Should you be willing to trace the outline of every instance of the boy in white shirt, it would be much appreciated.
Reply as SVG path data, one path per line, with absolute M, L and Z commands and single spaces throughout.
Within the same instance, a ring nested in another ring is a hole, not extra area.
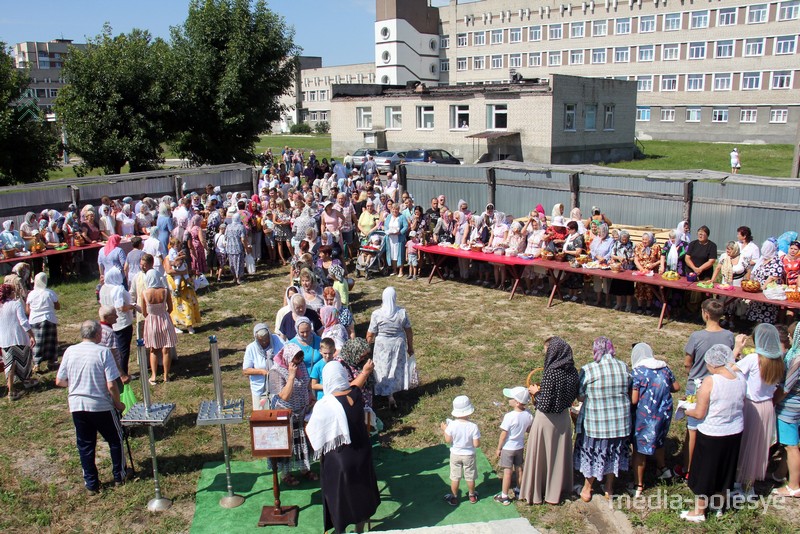
M 450 459 L 451 492 L 444 496 L 445 501 L 452 506 L 457 506 L 459 485 L 462 474 L 467 482 L 469 493 L 469 499 L 472 504 L 477 502 L 478 495 L 475 491 L 475 481 L 477 477 L 475 450 L 480 444 L 480 432 L 476 424 L 467 419 L 474 412 L 474 408 L 467 396 L 463 395 L 454 398 L 452 414 L 456 419 L 442 423 L 441 427 L 444 432 L 446 443 L 451 444 Z
M 533 420 L 532 414 L 526 409 L 526 405 L 530 403 L 530 395 L 526 388 L 520 386 L 503 390 L 503 395 L 509 399 L 509 403 L 514 409 L 505 415 L 500 426 L 501 430 L 496 455 L 499 460 L 499 467 L 503 469 L 502 492 L 494 496 L 494 500 L 506 506 L 511 503 L 511 494 L 512 474 L 516 474 L 516 480 L 518 485 L 522 477 L 523 463 L 523 454 L 525 435 L 530 430 Z M 514 495 L 520 494 L 517 486 L 514 490 Z

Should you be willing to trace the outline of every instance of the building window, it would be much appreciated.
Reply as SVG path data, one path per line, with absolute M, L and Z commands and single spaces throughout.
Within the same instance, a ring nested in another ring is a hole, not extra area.
M 661 75 L 661 91 L 677 91 L 677 75 Z
M 704 88 L 704 74 L 690 74 L 687 76 L 686 89 L 688 91 L 702 91 Z
M 548 26 L 548 40 L 558 40 L 562 39 L 562 24 L 552 24 Z
M 315 122 L 319 120 L 318 117 L 318 112 L 316 111 L 311 111 L 309 114 L 309 120 L 311 121 L 315 121 Z
M 584 37 L 585 27 L 585 22 L 574 22 L 570 24 L 570 38 L 576 39 Z
M 596 123 L 597 111 L 598 107 L 597 104 L 588 104 L 583 107 L 585 107 L 585 111 L 584 130 L 589 131 L 596 131 Z
M 564 131 L 576 131 L 576 125 L 575 121 L 576 117 L 576 112 L 577 104 L 564 104 Z
M 788 123 L 788 109 L 771 109 L 770 114 L 770 123 Z
M 728 123 L 728 108 L 714 108 L 712 111 L 712 123 Z
M 328 111 L 320 111 L 319 114 L 319 120 L 322 121 L 327 121 L 328 119 Z
M 356 107 L 356 125 L 357 129 L 361 129 L 372 130 L 372 107 Z
M 614 63 L 626 63 L 630 61 L 630 56 L 629 47 L 619 47 L 615 48 L 614 57 Z
M 675 122 L 675 108 L 661 108 L 661 116 L 660 118 L 661 122 Z
M 655 15 L 651 15 L 649 16 L 641 16 L 639 19 L 639 33 L 650 33 L 655 31 L 655 27 L 656 23 Z
M 653 79 L 652 75 L 642 75 L 637 77 L 637 91 L 642 92 L 651 92 L 653 85 Z
M 468 42 L 467 34 L 465 33 L 459 33 L 461 34 L 457 34 L 457 47 L 466 47 Z
M 491 68 L 494 69 L 501 69 L 503 66 L 503 56 L 501 55 L 495 55 L 491 56 Z
M 532 52 L 528 54 L 528 67 L 539 67 L 542 65 L 541 58 L 541 52 Z
M 517 43 L 522 41 L 522 28 L 509 28 L 509 43 Z
M 449 35 L 442 35 L 440 38 L 440 49 L 445 49 L 449 48 Z
M 638 62 L 650 62 L 654 60 L 654 45 L 649 45 L 647 46 L 639 46 L 638 51 Z
M 507 128 L 508 124 L 508 117 L 507 104 L 489 104 L 487 107 L 487 129 L 492 129 L 494 130 L 498 129 L 503 130 Z
M 792 71 L 776 71 L 772 73 L 771 89 L 790 89 L 792 86 Z M 53 97 L 52 92 L 56 90 L 51 90 L 51 95 Z
M 570 65 L 582 65 L 584 62 L 584 52 L 583 48 L 578 50 L 574 50 L 570 51 Z
M 693 42 L 689 44 L 689 59 L 694 60 L 705 59 L 706 54 L 706 42 Z
M 477 56 L 473 58 L 473 70 L 481 70 L 485 69 L 485 56 Z
M 615 106 L 612 104 L 605 104 L 604 107 L 604 118 L 603 129 L 607 131 L 614 130 L 614 110 Z
M 450 129 L 456 129 L 465 130 L 469 128 L 469 105 L 450 105 Z
M 691 13 L 690 20 L 690 28 L 693 29 L 707 28 L 709 24 L 709 14 L 707 10 L 697 11 Z
M 757 109 L 751 108 L 744 108 L 740 110 L 740 118 L 739 123 L 757 123 Z
M 756 24 L 763 23 L 767 22 L 768 14 L 768 4 L 757 4 L 748 6 L 747 11 L 747 16 L 746 20 L 747 24 Z
M 473 46 L 484 46 L 486 43 L 486 32 L 484 31 L 480 31 L 478 32 L 474 32 L 473 35 Z
M 631 34 L 631 19 L 626 17 L 627 18 L 620 18 L 616 19 L 615 24 L 615 35 Z
M 715 58 L 729 58 L 733 57 L 734 45 L 733 40 L 726 40 L 724 41 L 717 41 L 715 48 Z
M 730 91 L 732 88 L 732 73 L 715 73 L 713 77 L 713 91 Z
M 449 72 L 449 59 L 443 59 L 441 60 L 440 61 L 440 72 Z
M 644 106 L 638 106 L 636 114 L 636 122 L 649 122 L 651 115 L 651 108 Z
M 778 20 L 781 21 L 798 19 L 800 15 L 800 1 L 795 0 L 781 2 L 779 5 Z
M 461 57 L 456 59 L 457 67 L 457 71 L 466 71 L 467 69 L 467 58 L 463 57 Z
M 744 72 L 742 75 L 741 90 L 759 90 L 761 87 L 761 72 Z
M 592 22 L 592 37 L 607 36 L 607 26 L 608 20 L 597 20 Z
M 606 63 L 606 51 L 605 47 L 600 49 L 592 49 L 592 64 L 602 64 Z
M 434 106 L 416 106 L 416 125 L 417 129 L 433 130 L 434 126 Z
M 662 48 L 662 61 L 674 61 L 679 59 L 680 51 L 680 44 L 665 44 Z
M 49 94 L 50 98 L 56 98 L 58 94 L 58 89 L 57 89 L 54 88 L 49 90 Z M 774 76 L 773 79 L 774 81 Z
M 764 38 L 751 38 L 751 39 L 745 39 L 744 56 L 748 57 L 759 56 L 763 56 L 764 52 Z
M 728 26 L 735 25 L 737 21 L 737 8 L 723 8 L 719 10 L 718 15 L 718 26 Z
M 491 30 L 490 37 L 490 42 L 492 45 L 499 44 L 503 43 L 503 29 L 497 29 L 495 30 Z
M 682 13 L 671 13 L 664 15 L 664 31 L 676 31 L 681 29 L 682 21 Z
M 35 96 L 38 98 L 47 98 L 47 90 L 38 88 L 36 89 L 35 90 Z
M 318 93 L 319 97 L 319 101 L 327 101 L 328 99 L 328 90 L 320 90 Z
M 686 107 L 686 122 L 701 122 L 701 107 Z
M 531 26 L 529 29 L 529 36 L 528 41 L 541 41 L 542 37 L 542 30 L 540 25 L 535 26 Z
M 509 68 L 521 68 L 522 66 L 522 54 L 510 54 L 509 57 Z
M 299 112 L 299 121 L 302 122 L 307 122 L 309 119 L 309 111 L 306 109 L 300 109 Z
M 307 100 L 311 102 L 315 102 L 317 99 L 317 92 L 315 91 L 308 91 L 307 94 Z
M 796 49 L 796 36 L 790 36 L 780 36 L 776 38 L 775 44 L 775 48 L 774 52 L 776 55 L 789 54 L 794 54 Z
M 562 55 L 561 51 L 549 51 L 548 54 L 548 66 L 560 66 L 562 62 Z

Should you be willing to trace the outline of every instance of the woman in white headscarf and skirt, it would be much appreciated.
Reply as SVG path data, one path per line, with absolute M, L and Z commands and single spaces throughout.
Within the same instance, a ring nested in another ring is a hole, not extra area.
M 760 257 L 756 262 L 749 275 L 750 280 L 761 284 L 762 288 L 773 282 L 780 282 L 784 276 L 784 270 L 783 265 L 778 253 L 778 248 L 774 240 L 767 240 L 762 244 Z M 775 324 L 778 316 L 778 306 L 753 300 L 748 306 L 747 315 L 747 320 L 755 322 Z
M 396 290 L 392 287 L 387 287 L 382 294 L 382 307 L 372 313 L 367 335 L 367 342 L 374 343 L 373 358 L 375 365 L 375 395 L 388 397 L 390 408 L 396 409 L 396 403 L 393 394 L 398 391 L 407 390 L 409 386 L 409 377 L 407 371 L 408 356 L 413 355 L 413 332 L 405 309 L 396 305 Z

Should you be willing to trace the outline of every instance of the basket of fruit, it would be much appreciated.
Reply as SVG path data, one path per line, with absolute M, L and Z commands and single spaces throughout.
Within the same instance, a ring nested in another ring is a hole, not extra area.
M 613 272 L 622 272 L 623 270 L 622 264 L 618 262 L 614 262 L 610 264 L 609 263 L 610 270 Z
M 680 275 L 675 271 L 667 271 L 662 274 L 662 279 L 670 281 L 676 281 L 680 279 Z
M 743 280 L 741 286 L 742 290 L 746 292 L 755 293 L 760 293 L 762 290 L 760 283 L 752 280 Z
M 579 255 L 576 260 L 578 264 L 582 265 L 587 263 L 591 260 L 589 255 L 582 254 L 584 255 Z
M 545 260 L 552 260 L 554 259 L 554 255 L 553 253 L 549 251 L 543 250 L 541 253 L 541 258 Z
M 797 291 L 796 288 L 790 288 L 785 291 L 786 299 L 789 301 L 796 302 L 800 302 L 800 291 Z

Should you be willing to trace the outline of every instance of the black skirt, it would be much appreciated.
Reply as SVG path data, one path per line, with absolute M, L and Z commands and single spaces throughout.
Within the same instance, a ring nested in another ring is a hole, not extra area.
M 742 433 L 724 436 L 707 436 L 698 430 L 688 481 L 688 485 L 695 495 L 709 497 L 715 494 L 723 494 L 734 487 Z

